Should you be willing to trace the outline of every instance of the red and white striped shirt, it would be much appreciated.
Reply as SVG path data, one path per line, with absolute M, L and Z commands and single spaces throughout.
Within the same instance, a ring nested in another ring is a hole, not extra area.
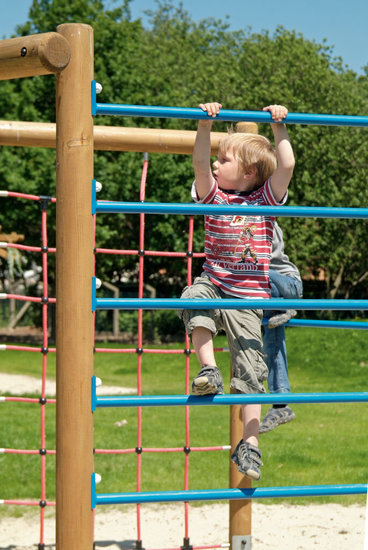
M 215 180 L 207 196 L 199 200 L 195 190 L 195 181 L 192 194 L 195 202 L 218 205 L 244 205 L 245 214 L 233 215 L 205 215 L 205 249 L 206 259 L 202 269 L 209 274 L 210 280 L 228 294 L 241 298 L 270 298 L 271 294 L 269 279 L 269 267 L 275 217 L 262 215 L 252 216 L 246 214 L 246 205 L 280 205 L 286 203 L 287 193 L 281 203 L 277 202 L 273 195 L 269 179 L 259 188 L 249 194 L 223 191 L 218 186 Z

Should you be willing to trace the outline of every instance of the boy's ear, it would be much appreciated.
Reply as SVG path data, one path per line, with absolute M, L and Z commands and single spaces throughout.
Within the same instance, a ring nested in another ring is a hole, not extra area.
M 244 175 L 245 179 L 251 179 L 256 177 L 257 175 L 257 166 L 254 164 L 247 168 L 247 170 Z

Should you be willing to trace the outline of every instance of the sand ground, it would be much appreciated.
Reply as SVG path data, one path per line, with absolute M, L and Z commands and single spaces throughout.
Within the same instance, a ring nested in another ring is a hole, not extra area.
M 338 504 L 295 506 L 284 504 L 268 505 L 252 502 L 252 550 L 308 550 L 312 549 L 335 550 L 366 550 L 365 542 L 365 507 L 357 505 L 345 507 Z M 179 548 L 183 544 L 184 532 L 184 508 L 183 504 L 165 505 L 141 505 L 141 537 L 143 549 L 168 549 Z M 95 550 L 124 550 L 133 549 L 137 535 L 136 506 L 122 510 L 102 508 L 97 511 L 95 519 Z M 227 503 L 190 507 L 189 514 L 189 531 L 190 543 L 193 547 L 224 544 L 229 542 L 229 507 Z M 0 523 L 0 550 L 29 550 L 37 548 L 40 535 L 38 515 L 32 517 L 3 519 Z M 44 542 L 46 549 L 53 549 L 55 545 L 55 522 L 53 517 L 45 520 Z

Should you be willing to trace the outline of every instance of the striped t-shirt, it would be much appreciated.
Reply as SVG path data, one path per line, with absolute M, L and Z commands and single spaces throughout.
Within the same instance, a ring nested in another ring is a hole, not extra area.
M 269 267 L 275 217 L 261 215 L 257 216 L 246 215 L 246 205 L 280 205 L 286 203 L 287 193 L 281 203 L 277 202 L 273 195 L 269 179 L 259 188 L 249 194 L 223 191 L 218 186 L 215 180 L 207 196 L 199 200 L 195 190 L 195 181 L 193 188 L 192 195 L 195 201 L 201 203 L 219 205 L 232 205 L 243 204 L 245 210 L 244 214 L 234 215 L 205 215 L 205 249 L 206 259 L 202 269 L 209 275 L 211 281 L 229 295 L 241 298 L 270 298 L 271 294 L 269 279 Z

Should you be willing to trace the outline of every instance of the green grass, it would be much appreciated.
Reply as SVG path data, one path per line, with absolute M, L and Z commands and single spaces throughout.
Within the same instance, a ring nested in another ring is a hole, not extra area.
M 351 404 L 305 404 L 293 405 L 297 420 L 259 437 L 264 463 L 261 480 L 255 486 L 283 486 L 358 483 L 368 483 L 367 454 L 368 403 Z M 368 390 L 368 338 L 366 332 L 334 329 L 287 328 L 287 337 L 290 379 L 293 392 L 331 392 Z M 40 410 L 36 404 L 1 403 L 0 448 L 38 449 L 40 445 Z M 0 499 L 39 499 L 40 487 L 40 460 L 38 455 L 32 456 L 0 454 Z M 142 411 L 142 447 L 185 447 L 185 412 L 183 407 L 144 407 Z M 143 394 L 180 394 L 185 392 L 185 363 L 183 354 L 162 355 L 145 353 L 142 357 Z M 136 448 L 137 411 L 131 408 L 97 409 L 94 414 L 95 448 Z M 142 491 L 162 491 L 183 489 L 185 452 L 142 453 Z M 229 407 L 212 406 L 208 407 L 190 407 L 190 446 L 223 445 L 229 443 Z M 190 453 L 189 489 L 225 488 L 229 486 L 229 453 L 225 451 Z M 98 488 L 98 493 L 105 493 L 136 490 L 136 453 L 119 455 L 95 455 L 95 471 L 102 475 L 102 481 Z M 107 385 L 136 387 L 137 354 L 109 354 L 95 353 L 95 373 Z M 37 353 L 9 351 L 1 354 L 0 371 L 5 372 L 41 376 L 42 355 Z M 353 495 L 337 497 L 318 497 L 287 499 L 289 503 L 303 504 L 313 502 L 365 503 L 365 496 Z M 46 405 L 47 449 L 55 449 L 55 405 Z M 47 499 L 54 500 L 55 456 L 49 455 L 47 459 Z M 224 375 L 225 387 L 229 387 L 229 354 L 218 353 L 217 359 Z M 48 372 L 50 378 L 55 377 L 55 354 L 48 353 Z M 190 378 L 199 370 L 197 360 L 192 356 Z M 216 338 L 216 347 L 227 345 L 224 336 Z M 182 343 L 172 347 L 184 348 Z M 123 420 L 127 421 L 122 425 L 116 425 Z

